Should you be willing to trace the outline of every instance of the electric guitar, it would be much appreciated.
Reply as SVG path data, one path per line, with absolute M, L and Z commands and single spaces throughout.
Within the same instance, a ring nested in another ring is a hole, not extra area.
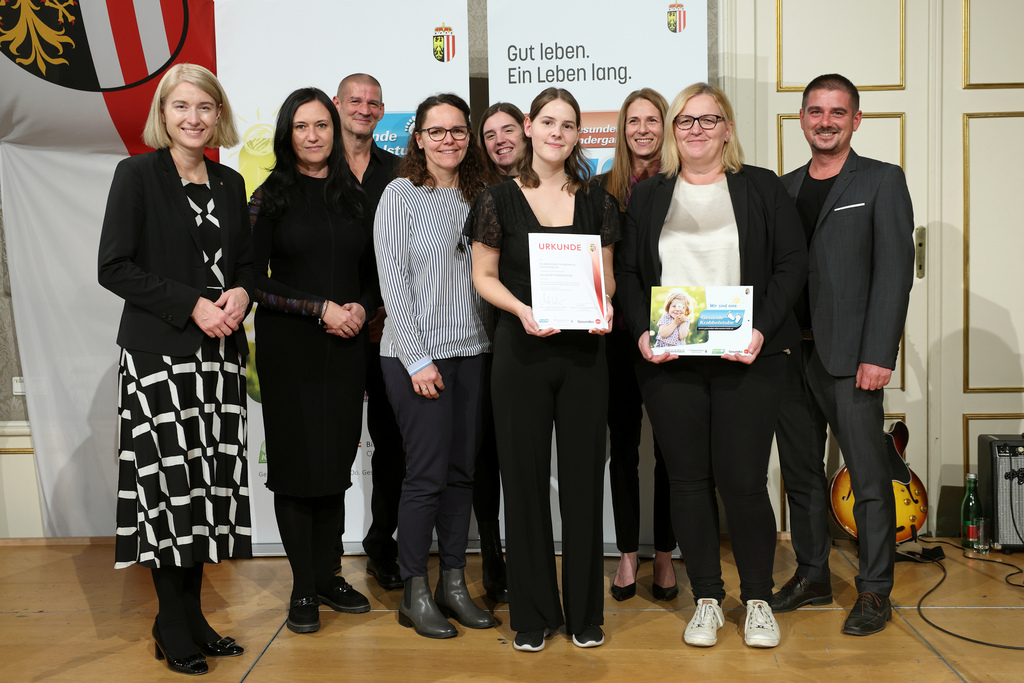
M 883 436 L 886 440 L 892 474 L 892 483 L 896 506 L 896 543 L 912 539 L 923 526 L 926 519 L 928 507 L 927 495 L 923 483 L 906 463 L 904 454 L 909 438 L 909 430 L 902 421 L 897 421 Z M 833 477 L 830 484 L 830 510 L 836 523 L 853 538 L 857 538 L 857 531 L 853 513 L 854 497 L 848 468 L 844 465 Z

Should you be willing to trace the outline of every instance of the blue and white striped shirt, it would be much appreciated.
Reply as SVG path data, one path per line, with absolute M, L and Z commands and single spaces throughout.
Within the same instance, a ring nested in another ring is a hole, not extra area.
M 492 309 L 478 295 L 472 283 L 472 261 L 469 241 L 461 233 L 470 208 L 458 188 L 417 187 L 405 178 L 397 178 L 385 188 L 376 212 L 374 223 L 374 243 L 382 296 L 387 313 L 381 343 L 381 356 L 398 357 L 411 376 L 437 359 L 471 356 L 492 350 L 488 334 Z

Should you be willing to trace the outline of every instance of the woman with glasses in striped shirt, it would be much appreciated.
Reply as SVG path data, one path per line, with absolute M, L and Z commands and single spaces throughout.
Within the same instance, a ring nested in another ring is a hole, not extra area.
M 406 472 L 399 509 L 398 536 L 399 567 L 405 584 L 398 621 L 426 638 L 450 638 L 458 633 L 445 616 L 453 616 L 466 628 L 490 628 L 495 620 L 471 601 L 463 573 L 473 495 L 474 461 L 482 435 L 482 417 L 486 404 L 491 346 L 487 330 L 488 308 L 472 287 L 472 254 L 461 231 L 473 199 L 494 179 L 478 146 L 472 144 L 468 104 L 456 94 L 442 94 L 429 97 L 417 108 L 414 133 L 394 179 L 384 191 L 374 221 L 374 241 L 383 301 L 388 312 L 381 342 L 381 363 L 387 390 L 401 430 L 406 452 Z M 426 571 L 433 531 L 437 534 L 440 572 L 435 593 L 431 595 Z

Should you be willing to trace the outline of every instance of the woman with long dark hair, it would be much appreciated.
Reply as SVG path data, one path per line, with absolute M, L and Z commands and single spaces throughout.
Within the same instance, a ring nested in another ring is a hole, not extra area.
M 472 201 L 492 179 L 481 151 L 472 142 L 469 107 L 461 97 L 450 93 L 428 97 L 417 108 L 414 131 L 406 155 L 380 200 L 374 222 L 374 240 L 383 301 L 388 312 L 381 342 L 381 364 L 388 393 L 406 445 L 406 471 L 399 508 L 398 556 L 405 591 L 399 607 L 399 623 L 428 638 L 449 638 L 458 633 L 445 616 L 452 615 L 466 628 L 490 628 L 495 620 L 474 603 L 468 593 L 464 573 L 473 490 L 474 461 L 481 442 L 491 344 L 487 332 L 487 308 L 471 286 L 472 256 L 461 231 Z M 431 596 L 426 571 L 433 532 L 437 534 L 440 569 L 436 590 Z
M 230 147 L 238 143 L 230 106 L 221 84 L 209 70 L 194 64 L 178 64 L 166 71 L 155 92 L 142 139 L 157 151 L 128 158 L 118 164 L 111 186 L 99 244 L 99 283 L 125 300 L 117 341 L 121 349 L 118 377 L 118 489 L 115 567 L 138 564 L 151 569 L 160 608 L 152 629 L 158 659 L 166 659 L 170 670 L 194 676 L 208 672 L 206 657 L 232 657 L 244 651 L 232 638 L 223 638 L 209 625 L 200 608 L 204 567 L 225 558 L 251 558 L 251 528 L 246 451 L 245 357 L 249 353 L 242 322 L 248 310 L 253 286 L 252 242 L 245 216 L 245 183 L 238 173 L 204 157 L 206 147 Z
M 496 602 L 508 603 L 508 595 L 506 566 L 502 551 L 499 516 L 501 495 L 501 483 L 493 416 L 489 414 L 485 416 L 485 437 L 476 460 L 473 505 L 479 532 L 483 583 L 487 596 Z M 485 153 L 497 178 L 507 181 L 523 143 L 523 114 L 516 105 L 506 102 L 497 102 L 488 107 L 482 115 L 477 142 Z
M 269 177 L 255 193 L 250 206 L 256 255 L 256 363 L 260 381 L 265 428 L 268 472 L 266 485 L 273 491 L 276 518 L 293 577 L 287 625 L 294 633 L 314 632 L 320 628 L 319 604 L 350 614 L 369 611 L 369 602 L 340 576 L 334 576 L 335 544 L 344 525 L 344 498 L 361 433 L 365 373 L 366 313 L 377 309 L 378 297 L 370 230 L 360 192 L 353 187 L 344 154 L 338 113 L 329 97 L 317 88 L 302 88 L 290 94 L 280 108 L 274 140 L 275 166 Z
M 524 115 L 516 105 L 506 102 L 498 102 L 489 106 L 484 112 L 481 119 L 478 142 L 490 160 L 494 171 L 500 176 L 506 176 L 511 173 L 523 144 L 524 138 L 523 130 Z
M 505 492 L 511 621 L 517 650 L 540 651 L 548 635 L 564 623 L 578 647 L 594 647 L 603 643 L 602 498 L 607 402 L 607 370 L 604 354 L 604 326 L 585 331 L 540 328 L 533 316 L 528 243 L 528 233 L 598 234 L 602 237 L 605 287 L 609 296 L 615 292 L 612 271 L 613 243 L 619 238 L 619 213 L 616 203 L 603 189 L 588 185 L 589 170 L 579 144 L 581 115 L 577 100 L 565 89 L 548 88 L 534 99 L 525 126 L 527 141 L 515 167 L 516 181 L 494 184 L 476 200 L 465 233 L 473 238 L 474 283 L 481 296 L 501 310 L 495 332 L 492 389 L 499 458 Z M 552 427 L 556 432 L 563 547 L 563 595 L 560 601 L 556 575 L 549 493 Z

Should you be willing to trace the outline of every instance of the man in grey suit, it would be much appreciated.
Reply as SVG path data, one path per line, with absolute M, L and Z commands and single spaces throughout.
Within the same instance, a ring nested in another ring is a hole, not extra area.
M 855 499 L 854 512 L 859 544 L 858 598 L 843 627 L 844 634 L 866 635 L 882 631 L 890 618 L 895 552 L 895 507 L 889 460 L 883 432 L 883 391 L 895 366 L 912 284 L 914 255 L 912 206 L 903 171 L 898 166 L 858 156 L 851 148 L 851 137 L 861 123 L 858 90 L 847 78 L 833 73 L 815 78 L 804 90 L 799 122 L 811 149 L 811 162 L 781 178 L 800 212 L 809 247 L 809 277 L 806 291 L 795 311 L 805 335 L 800 348 L 792 350 L 785 393 L 776 430 L 781 466 L 791 512 L 793 545 L 798 563 L 795 575 L 773 596 L 770 604 L 774 613 L 788 612 L 806 604 L 821 605 L 833 602 L 829 567 L 830 539 L 827 524 L 829 493 L 823 462 L 827 425 L 831 426 L 849 467 Z

